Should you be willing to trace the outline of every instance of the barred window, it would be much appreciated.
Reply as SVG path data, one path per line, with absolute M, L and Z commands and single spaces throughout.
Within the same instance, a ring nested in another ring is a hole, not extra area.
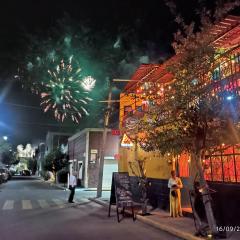
M 240 182 L 240 146 L 238 145 L 234 145 L 236 146 L 231 146 L 225 147 L 221 149 L 217 152 L 210 156 L 206 156 L 204 167 L 204 169 L 205 179 L 211 181 L 216 181 L 229 182 L 233 183 L 236 182 Z

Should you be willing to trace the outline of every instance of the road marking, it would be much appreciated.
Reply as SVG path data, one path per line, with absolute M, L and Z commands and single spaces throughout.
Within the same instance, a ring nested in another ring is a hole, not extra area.
M 45 208 L 49 207 L 49 204 L 45 201 L 47 200 L 38 200 L 38 202 L 41 208 Z
M 14 205 L 14 201 L 12 200 L 6 200 L 4 204 L 2 209 L 4 210 L 8 210 L 13 209 Z
M 64 206 L 64 202 L 62 200 L 58 199 L 52 199 L 52 200 L 59 208 L 63 208 Z
M 30 200 L 22 200 L 22 209 L 27 210 L 28 209 L 32 209 L 32 205 Z

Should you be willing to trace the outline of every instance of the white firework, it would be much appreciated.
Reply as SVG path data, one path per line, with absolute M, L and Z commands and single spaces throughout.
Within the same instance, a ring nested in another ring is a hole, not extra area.
M 84 90 L 89 91 L 91 91 L 95 86 L 96 81 L 93 77 L 89 76 L 86 77 L 85 76 L 82 82 L 81 81 L 81 86 L 82 86 Z

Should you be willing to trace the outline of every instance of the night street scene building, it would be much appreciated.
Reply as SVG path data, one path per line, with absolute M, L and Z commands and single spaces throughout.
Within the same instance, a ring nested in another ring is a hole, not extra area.
M 59 240 L 125 239 L 148 240 L 162 239 L 166 240 L 183 239 L 191 240 L 210 239 L 240 239 L 240 19 L 240 0 L 218 0 L 206 1 L 200 0 L 130 1 L 126 0 L 86 1 L 10 0 L 2 3 L 0 11 L 0 108 L 0 240 L 30 240 L 34 239 Z
M 205 178 L 208 182 L 209 186 L 218 191 L 213 196 L 217 218 L 226 224 L 232 224 L 239 223 L 238 203 L 240 198 L 239 192 L 240 173 L 239 142 L 233 145 L 227 145 L 224 143 L 217 147 L 217 151 L 212 154 L 206 154 L 203 162 L 205 170 Z M 206 77 L 205 83 L 213 86 L 213 94 L 224 92 L 228 92 L 227 101 L 231 101 L 235 93 L 238 97 L 239 79 L 239 72 L 240 68 L 239 61 L 239 29 L 240 18 L 236 16 L 228 16 L 218 24 L 214 26 L 209 34 L 214 35 L 213 45 L 222 49 L 222 53 L 218 59 L 211 75 Z M 149 195 L 150 201 L 154 207 L 159 207 L 164 209 L 168 208 L 169 194 L 167 184 L 170 170 L 176 169 L 184 184 L 185 189 L 183 189 L 182 200 L 183 211 L 187 213 L 192 212 L 191 208 L 188 189 L 191 189 L 191 182 L 190 175 L 194 175 L 194 163 L 191 159 L 191 155 L 184 152 L 175 157 L 169 153 L 164 156 L 160 156 L 157 152 L 144 152 L 138 145 L 138 158 L 147 158 L 146 170 L 151 186 L 149 189 Z M 120 97 L 120 126 L 123 130 L 124 134 L 122 138 L 130 137 L 132 133 L 128 130 L 129 126 L 135 120 L 144 116 L 144 111 L 148 111 L 150 107 L 151 101 L 147 100 L 146 93 L 144 86 L 147 83 L 154 83 L 158 86 L 157 93 L 162 94 L 164 88 L 167 88 L 174 77 L 165 69 L 169 61 L 178 61 L 176 55 L 162 64 L 143 64 L 137 69 L 131 78 L 133 81 L 128 83 Z M 132 174 L 129 162 L 134 160 L 134 155 L 136 150 L 132 141 L 132 145 L 122 146 L 120 152 L 120 160 L 119 165 L 120 171 L 128 171 Z

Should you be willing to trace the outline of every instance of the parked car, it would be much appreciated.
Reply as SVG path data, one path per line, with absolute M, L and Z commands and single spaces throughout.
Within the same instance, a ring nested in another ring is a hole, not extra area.
M 0 172 L 2 175 L 3 182 L 7 182 L 9 178 L 9 174 L 10 174 L 7 169 L 4 168 L 0 168 Z
M 0 172 L 0 183 L 1 185 L 4 181 L 4 176 L 2 172 Z
M 7 168 L 8 176 L 8 180 L 12 180 L 11 179 L 13 175 L 12 172 L 8 169 Z

